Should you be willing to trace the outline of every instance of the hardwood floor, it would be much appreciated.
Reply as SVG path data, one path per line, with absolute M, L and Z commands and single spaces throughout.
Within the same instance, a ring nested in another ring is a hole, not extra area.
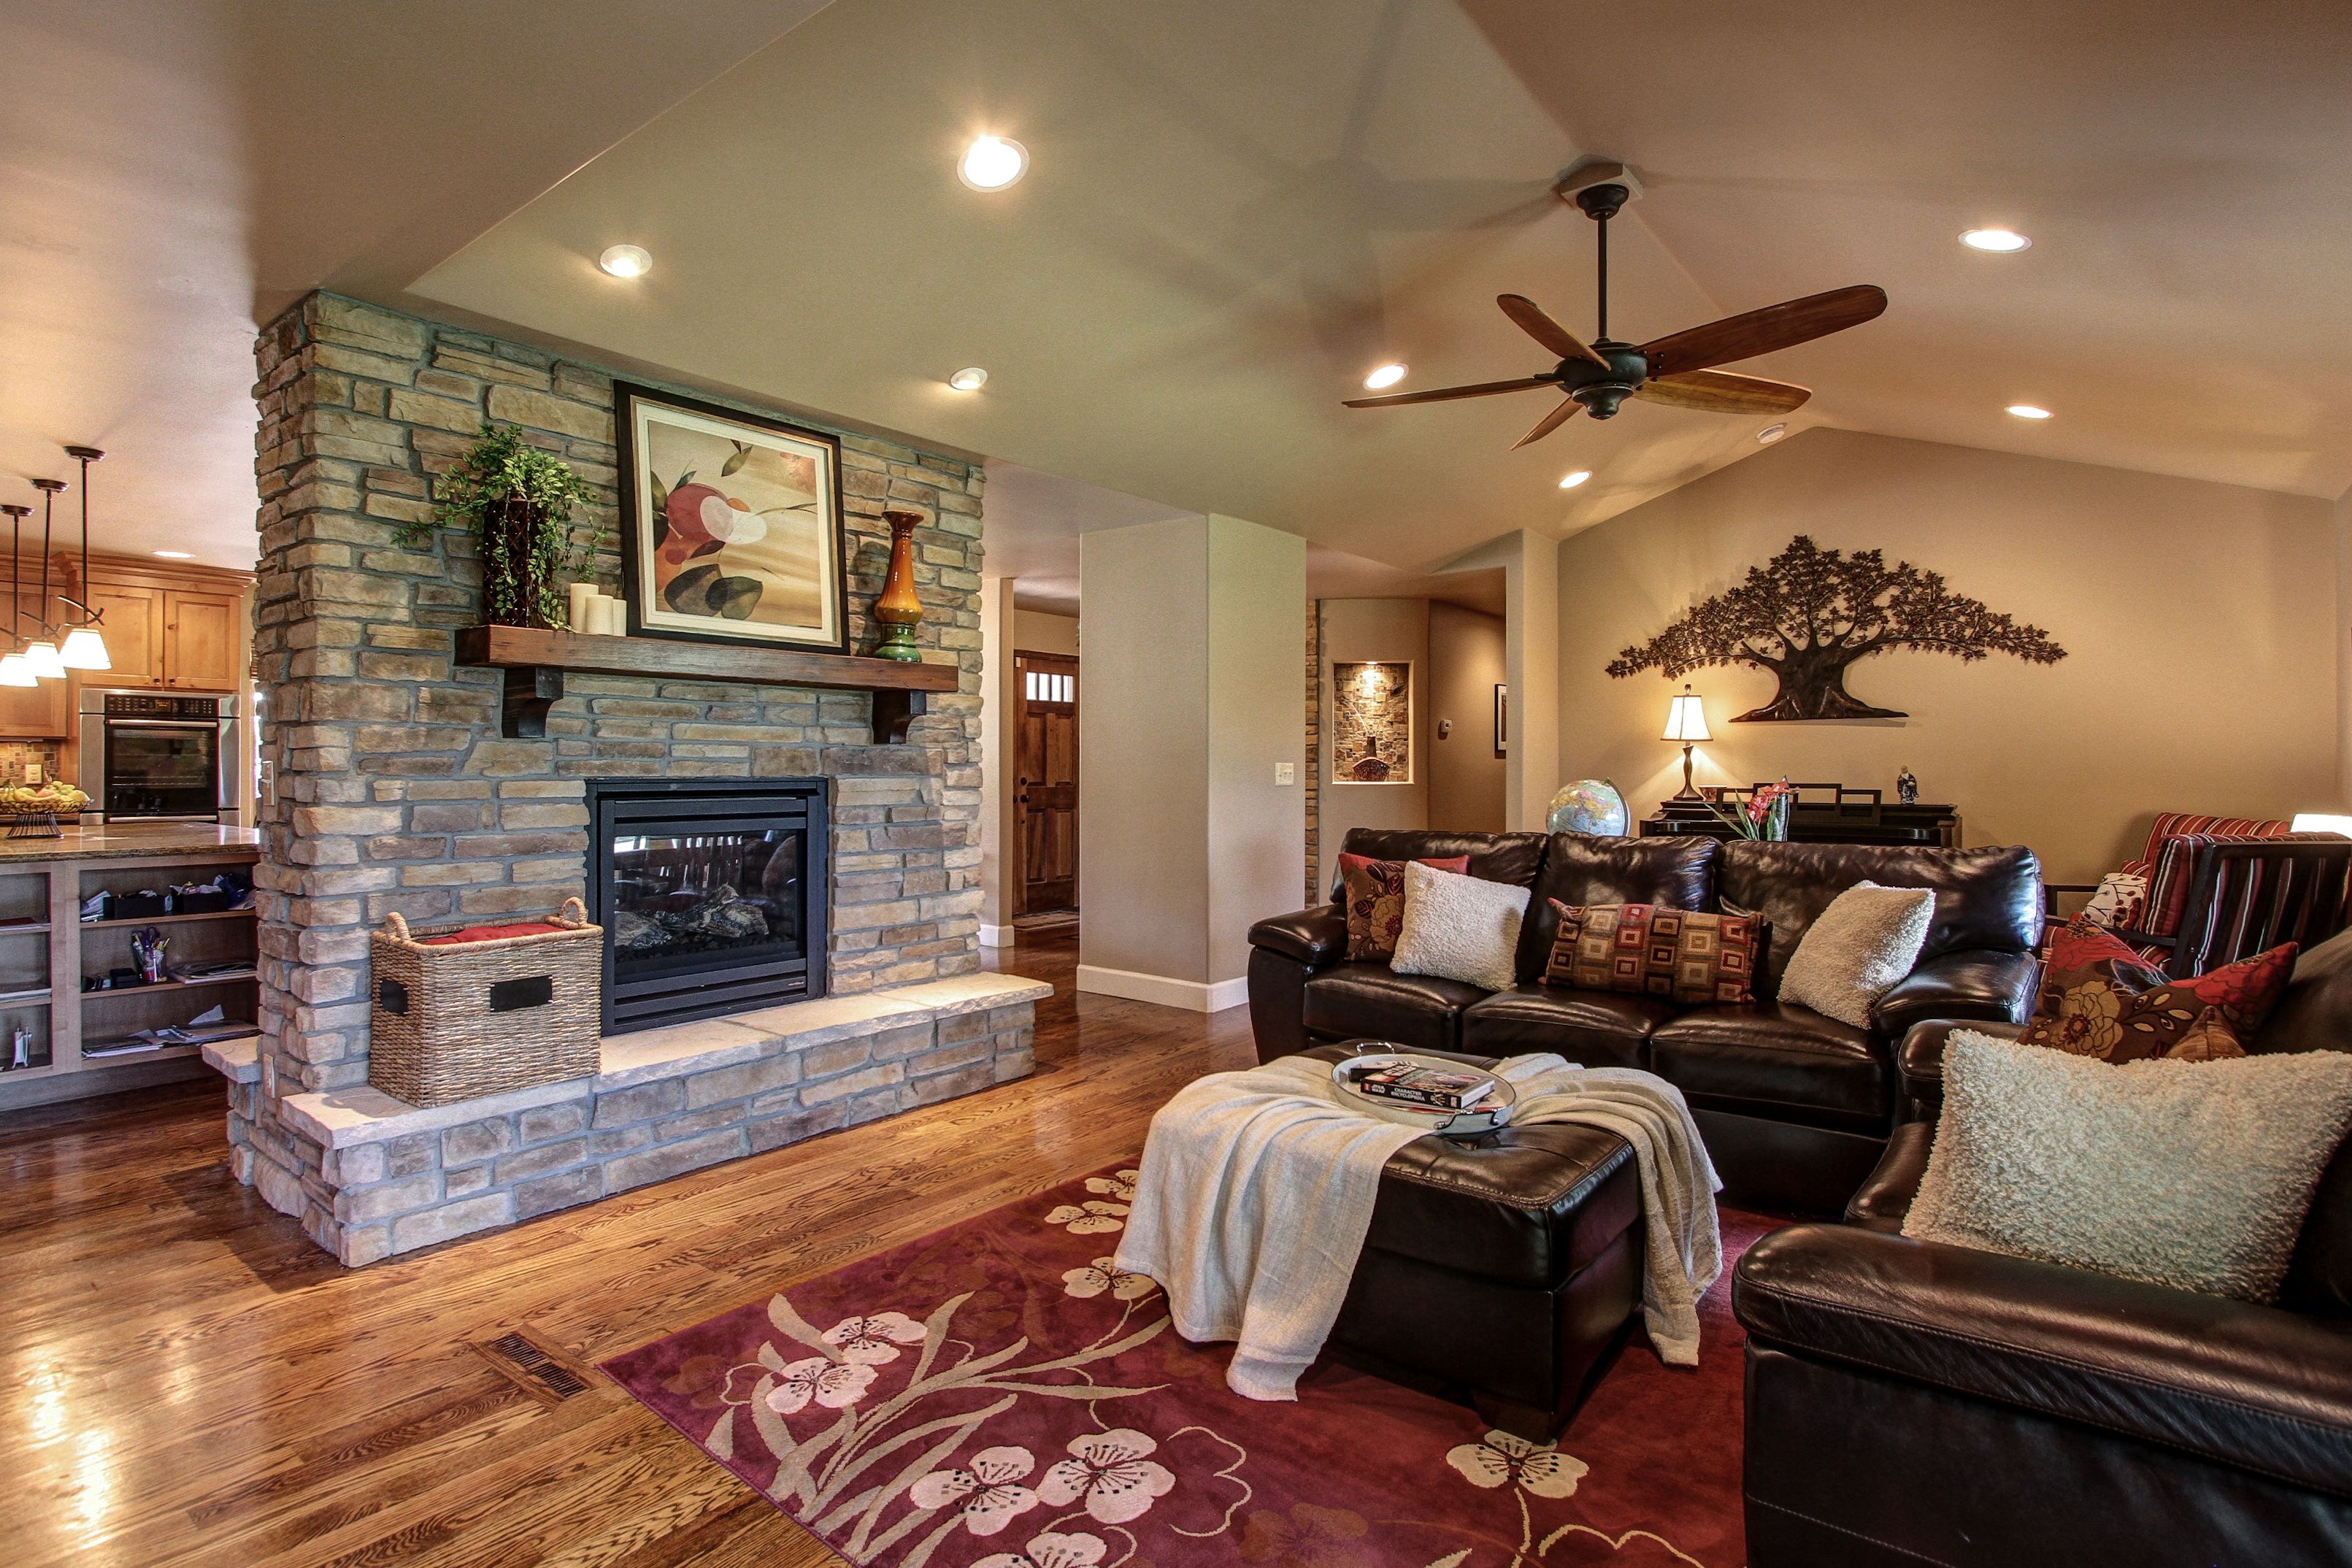
M 358 1271 L 344 1271 L 224 1170 L 220 1088 L 204 1083 L 0 1118 L 0 1360 L 6 1391 L 0 1461 L 17 1480 L 0 1493 L 0 1560 L 16 1568 L 70 1562 L 83 1568 L 301 1568 L 366 1563 L 568 1568 L 794 1568 L 839 1561 L 597 1373 L 588 1393 L 551 1404 L 499 1371 L 477 1345 L 519 1329 L 581 1367 L 810 1276 L 1136 1152 L 1151 1111 L 1185 1080 L 1253 1061 L 1244 1008 L 1208 1016 L 1072 993 L 1076 932 L 1025 934 L 1000 967 L 1055 984 L 1039 1013 L 1038 1073 L 1030 1079 Z

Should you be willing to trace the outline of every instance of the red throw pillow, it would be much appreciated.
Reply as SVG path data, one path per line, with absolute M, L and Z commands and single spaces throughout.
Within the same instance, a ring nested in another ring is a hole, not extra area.
M 1740 1004 L 1752 1001 L 1752 982 L 1760 948 L 1760 922 L 1750 915 L 1702 913 L 1645 904 L 1572 907 L 1552 900 L 1559 925 L 1542 982 L 1550 985 L 1667 997 L 1685 1005 Z
M 2134 994 L 2165 982 L 2163 973 L 2149 959 L 2094 920 L 2079 914 L 2052 938 L 2036 1001 L 2035 1017 L 2056 1015 L 2059 1000 L 2064 993 L 2093 980 L 2116 984 Z
M 1339 858 L 1349 932 L 1349 958 L 1353 961 L 1387 963 L 1392 958 L 1401 930 L 1403 903 L 1403 861 L 1381 860 L 1344 852 Z M 1466 875 L 1470 858 L 1466 855 L 1443 858 L 1421 858 L 1419 863 L 1440 871 Z
M 2116 1062 L 2177 1057 L 2205 1058 L 2230 1054 L 2209 1031 L 2215 1022 L 2226 1029 L 2232 1046 L 2255 1035 L 2283 994 L 2299 948 L 2292 942 L 2188 980 L 2166 980 L 2122 942 L 2093 928 L 2070 927 L 2054 943 L 2034 1016 L 2020 1041 Z

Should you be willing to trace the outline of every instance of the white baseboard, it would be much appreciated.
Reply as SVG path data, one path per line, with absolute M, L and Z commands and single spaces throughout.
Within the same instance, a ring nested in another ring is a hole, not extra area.
M 1014 946 L 1014 928 L 1010 924 L 993 925 L 983 922 L 979 925 L 979 942 L 982 947 L 1007 948 Z
M 1218 1012 L 1246 1004 L 1246 980 L 1239 977 L 1216 983 L 1203 983 L 1082 963 L 1076 967 L 1076 990 L 1204 1013 Z

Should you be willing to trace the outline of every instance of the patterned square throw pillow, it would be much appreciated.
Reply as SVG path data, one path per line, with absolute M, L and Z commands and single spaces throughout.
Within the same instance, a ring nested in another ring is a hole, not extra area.
M 1759 921 L 1749 915 L 1700 913 L 1646 904 L 1574 907 L 1551 900 L 1559 919 L 1558 931 L 1542 981 L 1550 985 L 1657 996 L 1687 1005 L 1747 1003 L 1752 999 L 1752 982 L 1761 946 Z
M 2189 980 L 2166 980 L 2148 968 L 2126 946 L 2103 932 L 2079 932 L 2072 927 L 2054 947 L 2034 1015 L 2019 1041 L 2116 1063 L 2157 1058 L 2209 1058 L 2243 1053 L 2241 1042 L 2256 1033 L 2282 996 L 2298 949 L 2292 942 Z M 2225 1044 L 2212 1032 L 2217 1026 L 2227 1034 Z M 2104 951 L 2108 943 L 2127 960 Z
M 1351 961 L 1387 963 L 1391 959 L 1402 924 L 1404 861 L 1388 861 L 1343 852 L 1339 863 L 1349 934 L 1348 956 Z M 1422 859 L 1419 863 L 1441 871 L 1467 875 L 1468 855 L 1448 858 Z

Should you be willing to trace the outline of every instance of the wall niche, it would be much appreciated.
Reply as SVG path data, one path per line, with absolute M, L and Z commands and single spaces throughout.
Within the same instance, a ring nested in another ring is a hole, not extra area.
M 1333 669 L 1333 781 L 1363 784 L 1407 784 L 1412 782 L 1412 664 L 1400 661 L 1334 661 Z

